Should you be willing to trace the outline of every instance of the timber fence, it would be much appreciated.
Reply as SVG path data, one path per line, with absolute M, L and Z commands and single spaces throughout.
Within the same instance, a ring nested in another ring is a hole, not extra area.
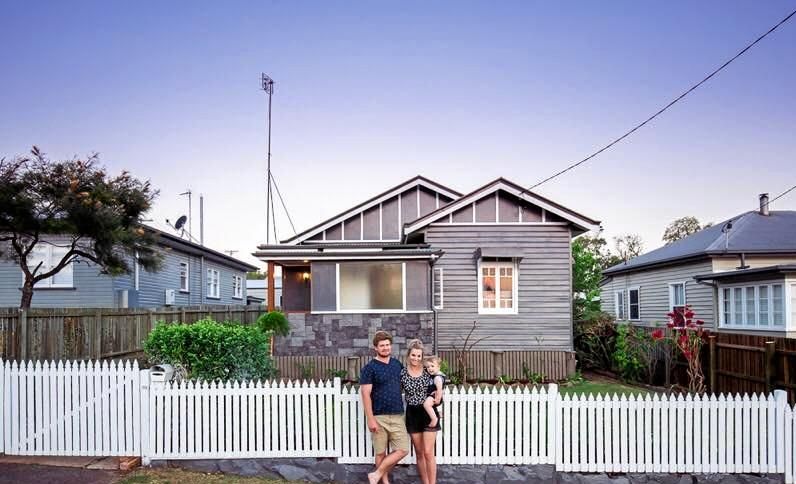
M 339 379 L 319 381 L 174 382 L 165 371 L 140 370 L 136 362 L 13 362 L 0 362 L 0 392 L 3 404 L 0 419 L 0 450 L 6 454 L 75 456 L 140 455 L 146 464 L 154 459 L 308 457 L 332 457 L 343 463 L 372 463 L 373 452 L 356 386 L 342 386 Z M 545 386 L 451 387 L 445 392 L 443 430 L 438 436 L 436 449 L 440 464 L 552 464 L 561 472 L 727 473 L 783 473 L 787 483 L 794 483 L 794 412 L 782 390 L 773 394 L 689 396 L 660 395 L 633 396 L 561 394 L 556 384 Z M 411 454 L 403 463 L 415 461 Z

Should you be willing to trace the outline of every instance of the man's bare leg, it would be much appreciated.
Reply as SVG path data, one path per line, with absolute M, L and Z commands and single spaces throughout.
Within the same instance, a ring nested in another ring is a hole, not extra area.
M 392 468 L 409 453 L 403 450 L 395 450 L 384 457 L 378 465 L 376 470 L 368 474 L 369 484 L 377 484 L 386 477 Z
M 386 453 L 379 454 L 375 456 L 375 465 L 377 470 L 385 458 L 387 454 Z M 383 484 L 390 484 L 389 482 L 389 478 L 388 474 L 384 474 L 382 477 L 381 482 Z

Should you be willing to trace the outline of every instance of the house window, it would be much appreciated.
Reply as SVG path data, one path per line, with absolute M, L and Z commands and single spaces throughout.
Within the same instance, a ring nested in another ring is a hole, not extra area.
M 627 319 L 626 309 L 625 290 L 615 291 L 615 309 L 616 319 L 619 321 Z
M 47 244 L 39 244 L 35 245 L 28 258 L 28 266 L 32 273 L 40 263 L 41 265 L 35 274 L 38 275 L 49 271 L 56 267 L 66 254 L 68 249 L 64 247 L 59 247 Z M 73 288 L 73 269 L 71 261 L 63 267 L 59 272 L 48 278 L 37 282 L 34 286 L 36 288 Z
M 345 311 L 367 311 L 374 310 L 401 311 L 405 309 L 405 268 L 402 262 L 353 262 L 338 264 L 338 310 Z
M 219 271 L 215 269 L 207 269 L 207 297 L 209 298 L 220 299 Z
M 183 292 L 189 292 L 189 262 L 180 262 L 180 290 Z
M 759 285 L 723 287 L 720 291 L 721 325 L 727 327 L 750 327 L 780 329 L 784 327 L 787 321 L 784 294 L 784 286 L 780 284 L 757 284 Z
M 443 294 L 444 280 L 443 267 L 435 267 L 433 270 L 433 305 L 434 309 L 443 309 L 444 305 L 444 298 Z
M 639 288 L 632 288 L 628 290 L 628 305 L 629 319 L 635 321 L 640 320 L 640 309 Z
M 517 302 L 516 298 L 517 288 L 516 266 L 514 262 L 501 261 L 497 262 L 480 262 L 479 267 L 479 313 L 517 314 Z
M 242 299 L 243 295 L 243 291 L 242 276 L 233 276 L 233 298 Z
M 669 284 L 670 296 L 670 309 L 673 311 L 677 311 L 682 312 L 686 304 L 685 283 L 673 283 Z

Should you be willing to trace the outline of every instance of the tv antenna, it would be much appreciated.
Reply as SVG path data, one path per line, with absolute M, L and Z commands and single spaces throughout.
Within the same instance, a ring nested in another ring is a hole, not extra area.
M 266 202 L 266 244 L 270 244 L 270 234 L 271 218 L 274 214 L 273 229 L 275 239 L 277 239 L 275 221 L 275 215 L 273 212 L 273 196 L 271 192 L 271 127 L 272 97 L 274 90 L 274 81 L 264 73 L 261 73 L 261 89 L 268 94 L 268 111 L 267 115 L 268 119 L 267 138 L 267 179 Z

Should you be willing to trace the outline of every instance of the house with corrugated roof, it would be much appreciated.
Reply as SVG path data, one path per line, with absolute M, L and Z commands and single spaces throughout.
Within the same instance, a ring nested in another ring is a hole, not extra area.
M 339 356 L 371 354 L 371 337 L 378 329 L 392 332 L 399 352 L 407 339 L 418 338 L 437 350 L 448 350 L 461 344 L 476 321 L 472 339 L 482 339 L 476 350 L 572 352 L 571 238 L 598 227 L 599 222 L 500 177 L 465 194 L 418 175 L 276 245 L 261 245 L 254 255 L 269 265 L 268 274 L 274 274 L 273 266 L 282 266 L 282 309 L 287 312 L 292 334 L 275 345 L 276 354 L 295 355 Z
M 667 322 L 667 313 L 689 305 L 707 326 L 720 332 L 781 336 L 796 336 L 796 211 L 769 210 L 768 194 L 761 194 L 759 200 L 760 209 L 743 213 L 670 244 L 606 269 L 601 286 L 601 308 L 621 320 L 645 326 Z

